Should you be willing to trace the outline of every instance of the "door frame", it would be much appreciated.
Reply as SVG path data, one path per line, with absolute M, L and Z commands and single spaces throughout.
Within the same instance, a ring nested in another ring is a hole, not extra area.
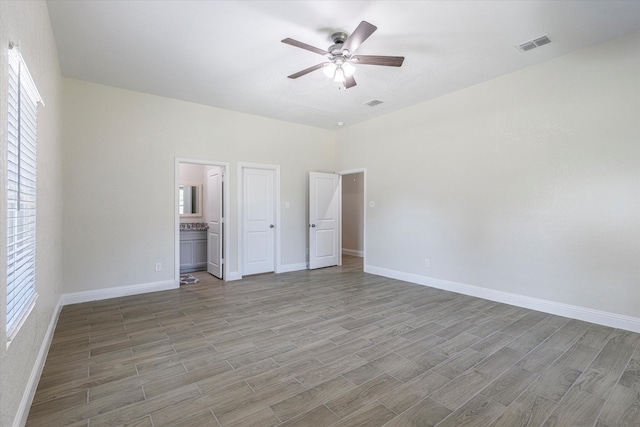
M 244 227 L 244 217 L 243 213 L 244 207 L 244 190 L 244 173 L 245 169 L 259 169 L 272 170 L 274 173 L 274 204 L 275 212 L 274 267 L 274 273 L 278 273 L 282 270 L 281 263 L 281 234 L 280 189 L 280 165 L 243 162 L 238 162 L 237 181 L 237 207 L 238 241 L 237 247 L 238 273 L 240 280 L 244 272 L 244 248 L 245 244 Z
M 362 244 L 363 246 L 363 271 L 367 263 L 366 264 L 367 250 L 367 211 L 368 207 L 367 196 L 367 168 L 357 168 L 337 172 L 337 174 L 342 176 L 352 174 L 359 173 L 363 173 L 363 225 L 363 240 Z M 342 247 L 340 255 L 342 258 Z M 341 213 L 342 216 L 342 210 Z
M 224 225 L 222 235 L 223 246 L 225 249 L 225 257 L 223 265 L 223 280 L 227 281 L 229 277 L 229 273 L 228 269 L 231 262 L 229 248 L 229 229 L 231 221 L 229 205 L 229 178 L 228 180 L 230 165 L 228 162 L 220 162 L 188 158 L 175 158 L 174 173 L 174 278 L 177 288 L 180 284 L 180 221 L 178 201 L 179 197 L 180 163 L 195 164 L 206 166 L 217 166 L 221 168 L 224 177 L 227 177 L 223 181 L 223 207 Z

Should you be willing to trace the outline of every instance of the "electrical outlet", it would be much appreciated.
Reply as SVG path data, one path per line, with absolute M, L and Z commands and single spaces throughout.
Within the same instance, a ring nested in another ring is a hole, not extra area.
M 160 272 L 162 269 L 162 264 L 160 263 L 156 263 L 155 266 L 155 270 L 156 272 Z
M 427 257 L 424 261 L 424 266 L 428 268 L 429 266 L 430 268 L 430 262 L 428 258 Z

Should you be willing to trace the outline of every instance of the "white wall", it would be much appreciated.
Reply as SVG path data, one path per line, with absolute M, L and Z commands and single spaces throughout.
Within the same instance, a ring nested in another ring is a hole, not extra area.
M 308 170 L 335 170 L 334 133 L 318 129 L 70 79 L 63 79 L 65 92 L 64 201 L 64 225 L 63 254 L 65 292 L 77 292 L 174 280 L 175 158 L 229 162 L 230 216 L 228 254 L 237 254 L 236 224 L 237 162 L 245 162 L 276 164 L 281 166 L 282 235 L 281 264 L 303 265 L 306 260 L 306 178 Z M 237 272 L 237 260 L 230 259 L 230 272 Z M 163 263 L 162 272 L 154 271 L 157 262 Z
M 49 338 L 53 328 L 62 287 L 61 241 L 62 205 L 61 152 L 60 120 L 61 108 L 61 75 L 46 3 L 39 1 L 22 2 L 16 1 L 0 1 L 0 142 L 0 159 L 2 172 L 0 176 L 0 219 L 3 239 L 0 245 L 0 275 L 3 285 L 0 292 L 0 377 L 0 426 L 20 425 L 20 415 L 29 409 L 31 385 L 35 385 L 48 347 Z M 45 104 L 38 108 L 37 205 L 36 291 L 39 295 L 34 309 L 9 347 L 6 346 L 6 240 L 6 180 L 7 102 L 6 90 L 8 69 L 7 60 L 7 48 L 10 41 L 17 42 Z
M 364 207 L 364 172 L 342 175 L 342 247 L 343 253 L 352 255 L 361 256 L 364 249 L 363 245 L 364 233 L 363 223 Z
M 367 167 L 367 197 L 377 205 L 367 210 L 367 270 L 409 277 L 419 282 L 463 284 L 640 319 L 640 34 L 634 34 L 493 80 L 338 132 L 338 170 Z

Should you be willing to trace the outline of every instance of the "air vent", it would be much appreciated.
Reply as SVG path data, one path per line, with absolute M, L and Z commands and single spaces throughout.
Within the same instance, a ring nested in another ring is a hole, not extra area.
M 525 52 L 547 44 L 551 42 L 551 40 L 547 37 L 549 36 L 543 36 L 538 38 L 531 41 L 526 42 L 517 46 L 517 47 L 521 52 Z
M 536 46 L 537 47 L 547 44 L 551 42 L 549 38 L 546 36 L 544 36 L 537 39 L 533 40 L 533 42 Z
M 383 101 L 377 100 L 372 100 L 370 101 L 365 103 L 365 105 L 367 105 L 371 107 L 373 107 L 382 103 L 383 103 Z
M 528 42 L 518 46 L 519 49 L 524 52 L 527 51 L 534 49 L 537 47 L 533 42 Z

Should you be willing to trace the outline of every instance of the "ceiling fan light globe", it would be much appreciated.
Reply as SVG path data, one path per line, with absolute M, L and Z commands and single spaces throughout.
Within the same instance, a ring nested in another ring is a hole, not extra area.
M 335 73 L 334 82 L 343 83 L 346 81 L 344 70 L 340 67 L 338 68 L 337 68 Z
M 337 68 L 335 64 L 331 63 L 327 63 L 323 68 L 323 72 L 325 76 L 331 79 L 335 78 L 336 70 Z
M 349 62 L 345 62 L 342 66 L 342 70 L 344 71 L 344 75 L 347 77 L 348 77 L 352 76 L 355 72 L 356 68 Z

